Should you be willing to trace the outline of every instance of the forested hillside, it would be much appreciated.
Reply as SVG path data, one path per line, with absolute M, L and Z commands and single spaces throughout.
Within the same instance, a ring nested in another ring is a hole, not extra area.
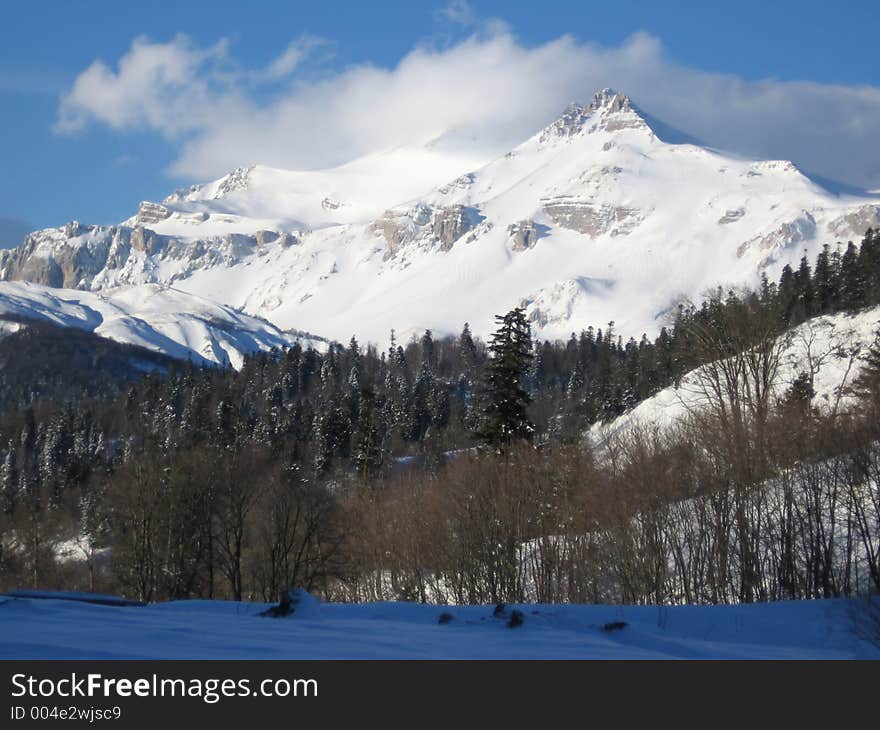
M 281 589 L 294 584 L 345 600 L 392 598 L 469 603 L 490 601 L 727 602 L 850 594 L 880 588 L 880 462 L 876 448 L 880 350 L 866 351 L 867 364 L 857 383 L 858 408 L 831 416 L 811 407 L 810 381 L 800 380 L 778 398 L 772 395 L 773 358 L 783 333 L 815 315 L 854 312 L 880 304 L 880 234 L 869 230 L 861 244 L 832 249 L 752 291 L 717 289 L 696 307 L 685 303 L 656 339 L 622 340 L 611 323 L 575 334 L 566 342 L 533 341 L 522 309 L 499 316 L 496 334 L 485 344 L 464 328 L 457 338 L 436 339 L 430 334 L 381 348 L 353 340 L 321 352 L 300 346 L 249 356 L 240 370 L 192 366 L 121 349 L 95 350 L 89 361 L 70 330 L 60 336 L 31 324 L 2 338 L 0 577 L 4 588 L 20 585 L 111 589 L 142 600 L 191 597 L 274 598 Z M 696 368 L 711 363 L 733 363 L 720 368 L 716 401 L 670 430 L 629 430 L 595 453 L 583 437 L 590 424 L 618 416 Z M 156 368 L 126 385 L 132 371 Z M 100 379 L 85 376 L 96 365 Z

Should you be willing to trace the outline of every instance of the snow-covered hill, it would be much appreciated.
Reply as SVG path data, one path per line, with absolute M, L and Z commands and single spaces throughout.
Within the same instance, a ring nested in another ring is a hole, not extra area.
M 288 346 L 298 340 L 305 344 L 322 344 L 305 336 L 281 331 L 272 325 L 229 308 L 171 288 L 148 284 L 119 290 L 109 295 L 77 290 L 56 289 L 24 282 L 0 282 L 0 330 L 14 331 L 21 325 L 3 320 L 22 318 L 82 329 L 119 342 L 136 345 L 180 359 L 189 359 L 195 362 L 240 367 L 245 354 Z
M 467 320 L 477 334 L 487 334 L 494 314 L 524 304 L 538 335 L 552 338 L 615 319 L 618 331 L 627 336 L 656 331 L 678 300 L 698 297 L 706 287 L 729 283 L 755 283 L 763 270 L 774 277 L 785 264 L 816 253 L 824 243 L 861 239 L 867 227 L 880 225 L 880 197 L 837 195 L 821 187 L 788 162 L 740 160 L 681 140 L 636 108 L 626 96 L 606 90 L 596 94 L 588 106 L 571 105 L 556 121 L 499 159 L 480 165 L 478 154 L 451 154 L 449 146 L 403 147 L 328 171 L 294 172 L 258 167 L 237 170 L 218 181 L 175 193 L 160 203 L 142 203 L 137 214 L 119 226 L 100 227 L 77 224 L 32 233 L 20 248 L 0 255 L 0 277 L 94 291 L 159 283 L 263 317 L 282 329 L 301 328 L 343 341 L 352 335 L 383 343 L 390 327 L 405 335 L 429 328 L 441 334 L 457 332 Z
M 827 414 L 845 411 L 854 401 L 852 386 L 862 372 L 868 352 L 880 327 L 880 307 L 874 307 L 852 315 L 843 313 L 816 317 L 805 322 L 784 335 L 772 350 L 779 353 L 778 366 L 771 384 L 772 398 L 782 398 L 800 375 L 809 375 L 814 393 L 812 406 Z M 635 426 L 669 426 L 689 413 L 698 411 L 714 402 L 714 396 L 708 391 L 706 378 L 701 375 L 705 368 L 699 368 L 684 376 L 678 385 L 667 387 L 609 423 L 598 423 L 591 428 L 590 437 L 596 443 L 601 443 L 611 434 Z

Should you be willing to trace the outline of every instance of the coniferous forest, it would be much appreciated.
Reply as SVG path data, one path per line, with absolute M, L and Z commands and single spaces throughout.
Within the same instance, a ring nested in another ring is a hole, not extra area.
M 575 333 L 565 342 L 534 341 L 523 309 L 499 315 L 487 343 L 473 336 L 467 323 L 456 338 L 423 335 L 379 348 L 371 343 L 331 344 L 326 351 L 298 347 L 250 356 L 240 370 L 199 367 L 35 322 L 0 340 L 0 590 L 20 586 L 111 591 L 144 601 L 193 597 L 272 600 L 287 587 L 300 586 L 334 600 L 396 599 L 469 603 L 512 601 L 715 603 L 850 595 L 880 590 L 880 345 L 863 354 L 867 364 L 853 391 L 859 406 L 845 412 L 825 413 L 811 407 L 812 375 L 806 372 L 779 398 L 770 389 L 783 333 L 813 317 L 880 305 L 880 233 L 869 230 L 861 243 L 830 248 L 751 291 L 716 290 L 698 304 L 682 303 L 656 338 L 622 339 L 612 322 Z M 641 427 L 587 439 L 591 425 L 610 421 L 702 365 L 707 389 L 719 396 L 668 429 Z

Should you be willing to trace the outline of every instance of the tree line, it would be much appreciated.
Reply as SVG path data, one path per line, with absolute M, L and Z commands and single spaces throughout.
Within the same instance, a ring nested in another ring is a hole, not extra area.
M 869 230 L 860 246 L 823 250 L 812 266 L 805 260 L 754 291 L 714 291 L 698 306 L 684 305 L 655 339 L 621 341 L 611 322 L 603 329 L 589 328 L 565 342 L 533 341 L 522 309 L 501 316 L 488 344 L 473 336 L 467 324 L 456 338 L 435 338 L 431 332 L 380 351 L 373 345 L 331 343 L 326 352 L 300 347 L 249 356 L 239 372 L 176 362 L 105 394 L 74 389 L 68 399 L 32 387 L 6 399 L 0 415 L 0 583 L 113 590 L 144 600 L 191 597 L 272 598 L 292 584 L 341 599 L 490 600 L 745 601 L 853 593 L 877 585 L 877 505 L 875 380 L 862 379 L 858 412 L 827 416 L 810 409 L 811 372 L 779 400 L 771 387 L 778 370 L 780 334 L 818 314 L 853 311 L 880 303 L 880 235 Z M 619 415 L 703 364 L 698 384 L 711 407 L 689 416 L 669 432 L 634 431 L 607 440 L 597 454 L 582 440 L 587 426 Z M 28 328 L 3 339 L 10 348 Z M 62 549 L 80 559 L 64 560 Z

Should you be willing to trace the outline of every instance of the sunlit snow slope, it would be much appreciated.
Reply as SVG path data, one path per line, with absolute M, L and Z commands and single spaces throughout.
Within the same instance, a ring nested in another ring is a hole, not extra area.
M 845 412 L 857 400 L 852 388 L 865 367 L 866 358 L 880 328 L 880 307 L 873 307 L 854 314 L 840 313 L 812 318 L 783 335 L 770 351 L 780 353 L 771 384 L 771 397 L 781 399 L 799 376 L 809 376 L 814 394 L 811 406 L 826 414 Z M 611 422 L 595 424 L 590 430 L 591 439 L 599 445 L 611 434 L 625 431 L 632 427 L 667 427 L 691 413 L 695 413 L 716 403 L 716 396 L 711 392 L 710 379 L 700 375 L 706 368 L 698 368 L 684 376 L 678 384 L 667 387 Z
M 150 284 L 123 289 L 110 295 L 75 290 L 55 289 L 25 282 L 0 282 L 0 318 L 23 318 L 82 329 L 119 342 L 136 345 L 180 359 L 225 366 L 240 367 L 245 354 L 288 346 L 299 339 L 305 344 L 320 344 L 294 334 L 283 332 L 271 324 L 195 296 L 166 287 Z

